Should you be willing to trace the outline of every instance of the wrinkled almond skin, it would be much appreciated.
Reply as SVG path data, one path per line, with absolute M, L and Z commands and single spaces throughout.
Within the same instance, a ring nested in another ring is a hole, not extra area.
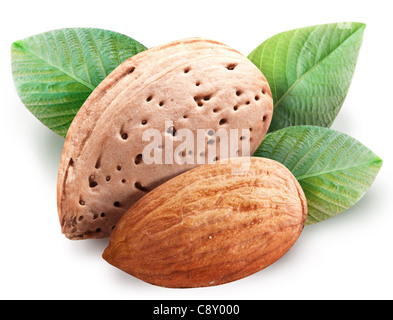
M 224 141 L 207 135 L 200 151 L 196 145 L 187 152 L 174 152 L 183 142 L 174 136 L 183 129 L 189 130 L 196 141 L 198 129 L 226 130 L 238 130 L 240 138 L 244 129 L 249 132 L 250 155 L 259 146 L 269 127 L 273 111 L 272 95 L 266 79 L 259 69 L 240 53 L 224 44 L 206 39 L 190 38 L 155 47 L 135 55 L 117 67 L 93 92 L 78 112 L 68 131 L 59 167 L 57 189 L 57 208 L 62 231 L 68 239 L 106 238 L 110 236 L 113 227 L 126 210 L 130 208 L 136 201 L 162 183 L 181 173 L 196 167 L 203 158 L 205 164 L 214 161 L 215 155 L 209 157 L 210 151 L 216 147 L 218 159 L 226 158 L 220 151 Z M 173 153 L 168 149 L 174 163 L 148 164 L 142 158 L 143 149 L 152 142 L 142 138 L 148 129 L 160 132 L 162 150 L 173 143 Z M 242 155 L 242 145 L 239 141 L 238 155 Z M 168 121 L 174 125 L 170 129 L 164 126 Z M 185 163 L 177 160 L 188 159 Z
M 242 157 L 219 162 L 201 166 L 180 175 L 163 184 L 142 198 L 129 209 L 119 221 L 111 236 L 109 244 L 103 254 L 103 258 L 113 265 L 134 276 L 154 285 L 179 288 L 212 286 L 227 283 L 250 275 L 270 265 L 284 255 L 291 247 L 302 232 L 307 215 L 307 206 L 304 194 L 298 182 L 288 169 L 279 163 L 270 159 Z

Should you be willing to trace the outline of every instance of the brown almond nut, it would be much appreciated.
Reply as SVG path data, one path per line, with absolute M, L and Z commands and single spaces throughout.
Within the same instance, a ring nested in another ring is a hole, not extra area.
M 228 132 L 232 129 L 238 130 L 239 150 L 234 150 L 242 156 L 242 131 L 247 130 L 249 134 L 250 155 L 256 149 L 267 132 L 272 116 L 273 107 L 271 93 L 265 77 L 245 56 L 227 46 L 211 40 L 193 38 L 174 42 L 147 50 L 127 60 L 112 72 L 92 93 L 75 117 L 67 133 L 58 173 L 57 196 L 58 213 L 63 233 L 70 239 L 101 238 L 108 237 L 117 221 L 129 207 L 148 192 L 169 179 L 200 164 L 227 157 L 220 153 L 222 142 L 214 135 L 220 128 Z M 153 142 L 142 139 L 147 129 L 153 129 L 160 133 L 162 144 L 157 147 L 162 151 L 162 163 L 147 164 L 143 155 L 146 146 Z M 182 129 L 189 129 L 196 142 L 197 129 L 210 129 L 202 141 L 202 147 L 195 145 L 193 149 L 179 151 L 182 142 L 177 135 Z M 173 159 L 172 163 L 165 162 L 168 152 Z M 209 158 L 211 148 L 218 151 Z M 168 121 L 173 123 L 168 128 L 164 125 Z M 166 147 L 173 143 L 173 150 Z
M 217 285 L 233 281 L 250 275 L 270 265 L 284 255 L 291 247 L 302 232 L 307 215 L 307 206 L 305 196 L 298 182 L 288 169 L 274 160 L 252 157 L 243 157 L 224 160 L 198 167 L 171 179 L 143 197 L 128 210 L 119 221 L 111 236 L 109 244 L 102 255 L 106 261 L 128 273 L 149 283 L 166 287 L 199 287 Z

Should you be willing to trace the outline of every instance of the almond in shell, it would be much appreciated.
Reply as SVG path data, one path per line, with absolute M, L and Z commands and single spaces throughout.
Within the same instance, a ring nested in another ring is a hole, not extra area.
M 152 48 L 134 56 L 120 65 L 96 88 L 75 117 L 68 131 L 59 167 L 57 191 L 57 206 L 62 231 L 69 239 L 103 238 L 110 236 L 113 227 L 128 208 L 148 192 L 169 179 L 198 165 L 227 157 L 220 153 L 222 142 L 212 133 L 224 130 L 238 129 L 240 140 L 242 130 L 249 130 L 250 155 L 254 152 L 267 132 L 272 116 L 273 108 L 271 92 L 265 77 L 246 57 L 228 46 L 212 40 L 190 38 Z M 172 162 L 164 160 L 160 163 L 147 164 L 143 156 L 144 149 L 150 142 L 142 137 L 150 128 L 158 131 L 162 140 L 159 149 L 169 151 Z M 196 145 L 188 150 L 176 150 L 182 142 L 175 135 L 182 129 L 189 129 L 196 142 L 197 129 L 211 129 L 202 142 L 202 147 Z M 218 150 L 217 154 L 209 157 L 211 148 Z M 242 146 L 239 142 L 238 154 L 242 155 Z

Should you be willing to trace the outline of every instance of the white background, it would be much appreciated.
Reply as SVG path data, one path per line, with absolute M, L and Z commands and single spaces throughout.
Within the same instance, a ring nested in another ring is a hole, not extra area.
M 2 1 L 1 9 L 0 74 L 0 142 L 0 190 L 0 299 L 393 299 L 393 212 L 392 176 L 393 146 L 392 141 L 393 45 L 390 1 L 314 1 L 247 1 L 218 1 L 214 0 L 182 1 L 118 1 L 114 0 L 100 1 Z M 109 240 L 70 241 L 61 234 L 56 207 L 56 187 L 57 171 L 64 140 L 41 124 L 23 105 L 15 90 L 11 72 L 10 46 L 14 41 L 49 30 L 68 27 L 92 27 L 112 30 L 128 35 L 149 47 L 192 36 L 206 37 L 228 44 L 246 55 L 267 38 L 279 32 L 310 25 L 358 20 L 367 24 L 355 74 L 346 100 L 332 128 L 346 133 L 359 140 L 383 159 L 384 164 L 376 180 L 363 199 L 352 208 L 338 216 L 317 224 L 306 227 L 298 240 L 289 252 L 275 264 L 245 279 L 215 287 L 191 289 L 168 289 L 147 284 L 109 265 L 100 257 Z

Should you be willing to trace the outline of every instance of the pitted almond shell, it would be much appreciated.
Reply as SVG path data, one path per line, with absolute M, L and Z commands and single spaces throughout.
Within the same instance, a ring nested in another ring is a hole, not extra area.
M 182 142 L 175 139 L 176 132 L 185 128 L 190 129 L 196 140 L 197 129 L 212 129 L 215 133 L 220 129 L 238 129 L 240 139 L 244 128 L 250 132 L 250 153 L 254 152 L 267 132 L 272 116 L 273 109 L 271 93 L 265 77 L 247 58 L 230 47 L 214 41 L 196 38 L 174 42 L 153 48 L 136 55 L 123 63 L 110 74 L 96 89 L 87 100 L 76 116 L 68 131 L 59 167 L 57 196 L 58 212 L 62 231 L 69 239 L 101 238 L 108 237 L 118 220 L 129 207 L 148 192 L 169 179 L 198 165 L 226 157 L 219 153 L 221 141 L 214 136 L 206 135 L 202 151 L 197 149 L 197 142 L 194 149 L 173 154 Z M 158 129 L 162 137 L 162 151 L 170 141 L 173 145 L 172 155 L 174 159 L 173 164 L 146 164 L 141 154 L 150 141 L 142 141 L 143 133 L 148 129 Z M 216 148 L 218 152 L 214 159 L 208 159 L 210 148 Z M 178 165 L 178 157 L 195 160 Z M 169 128 L 164 127 L 166 120 L 174 124 Z M 239 144 L 238 154 L 242 155 L 242 145 Z

